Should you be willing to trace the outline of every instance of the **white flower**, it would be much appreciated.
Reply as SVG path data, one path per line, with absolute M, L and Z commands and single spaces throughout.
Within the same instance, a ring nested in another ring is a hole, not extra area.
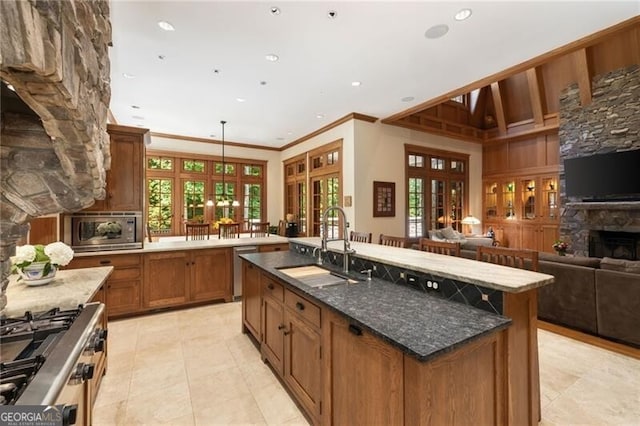
M 44 253 L 50 258 L 50 262 L 55 265 L 65 266 L 72 260 L 74 253 L 72 249 L 64 243 L 60 242 L 55 242 L 47 245 L 44 249 Z
M 22 246 L 16 246 L 16 255 L 11 258 L 12 264 L 16 265 L 21 264 L 25 262 L 33 262 L 36 256 L 36 248 L 32 245 L 26 245 Z

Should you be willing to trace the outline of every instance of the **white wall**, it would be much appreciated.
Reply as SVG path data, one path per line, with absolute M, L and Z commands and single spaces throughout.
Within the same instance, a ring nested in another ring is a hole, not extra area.
M 269 150 L 249 148 L 225 145 L 225 157 L 234 157 L 246 159 L 251 159 L 267 161 L 267 206 L 267 220 L 273 224 L 277 224 L 280 219 L 285 216 L 282 212 L 283 206 L 283 175 L 281 157 L 281 152 Z M 147 146 L 147 149 L 217 156 L 222 156 L 221 145 L 209 143 L 181 140 L 163 137 L 151 136 L 151 144 Z
M 401 236 L 405 235 L 405 195 L 406 189 L 404 160 L 404 145 L 409 144 L 462 153 L 470 154 L 469 169 L 469 212 L 479 218 L 481 217 L 482 195 L 482 145 L 383 124 L 381 122 L 371 123 L 356 120 L 355 129 L 355 162 L 354 173 L 356 177 L 354 203 L 357 207 L 351 229 L 373 233 L 373 241 L 377 241 L 378 235 L 382 233 L 390 235 Z M 396 182 L 396 216 L 388 218 L 373 218 L 373 181 Z

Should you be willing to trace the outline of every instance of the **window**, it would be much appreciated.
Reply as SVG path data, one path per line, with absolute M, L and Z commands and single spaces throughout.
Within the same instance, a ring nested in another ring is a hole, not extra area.
M 146 170 L 147 186 L 147 221 L 151 228 L 170 235 L 183 235 L 183 222 L 213 222 L 221 217 L 229 217 L 240 223 L 245 218 L 258 221 L 266 220 L 266 200 L 263 193 L 266 186 L 266 161 L 253 160 L 225 162 L 224 192 L 222 182 L 222 163 L 219 158 L 194 155 L 189 157 L 149 151 L 146 158 L 148 166 Z M 223 193 L 238 202 L 239 206 L 218 207 L 217 202 Z M 213 207 L 206 206 L 209 199 L 215 203 Z
M 466 189 L 468 185 L 468 174 L 467 169 L 468 155 L 442 151 L 431 150 L 424 147 L 405 145 L 407 177 L 407 236 L 413 238 L 426 236 L 428 230 L 444 228 L 450 226 L 457 230 L 462 231 L 461 221 L 464 216 L 468 198 Z M 424 158 L 428 158 L 428 168 L 418 166 Z
M 204 181 L 197 181 L 185 180 L 183 183 L 183 217 L 190 222 L 202 222 L 204 219 L 205 185 Z
M 297 221 L 299 235 L 316 236 L 321 236 L 321 221 L 323 212 L 330 206 L 341 206 L 342 192 L 341 183 L 342 169 L 341 162 L 342 140 L 338 140 L 297 157 L 285 161 L 284 166 L 285 181 L 284 185 L 285 205 L 285 214 L 292 213 Z M 338 216 L 333 212 L 329 218 L 329 238 L 337 238 L 341 236 L 342 225 Z
M 148 157 L 147 160 L 148 169 L 155 170 L 173 170 L 173 158 L 163 157 L 158 156 L 156 157 Z
M 205 171 L 205 163 L 204 161 L 192 160 L 183 160 L 183 171 L 191 172 L 204 173 Z
M 173 179 L 147 179 L 148 207 L 148 224 L 153 230 L 159 233 L 170 233 L 172 228 L 173 206 Z

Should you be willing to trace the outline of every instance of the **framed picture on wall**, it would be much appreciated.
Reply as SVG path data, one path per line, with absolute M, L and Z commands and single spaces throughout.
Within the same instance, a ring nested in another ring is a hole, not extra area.
M 395 217 L 395 182 L 387 182 L 373 181 L 373 217 Z

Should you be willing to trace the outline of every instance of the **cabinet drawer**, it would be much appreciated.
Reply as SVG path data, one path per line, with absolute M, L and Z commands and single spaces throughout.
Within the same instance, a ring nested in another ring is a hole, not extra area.
M 110 266 L 118 267 L 123 266 L 137 266 L 141 265 L 141 257 L 137 254 L 125 255 L 106 255 L 86 257 L 77 257 L 72 260 L 68 267 L 70 269 L 87 268 L 91 267 Z
M 268 296 L 273 298 L 281 302 L 283 301 L 284 297 L 284 289 L 283 285 L 272 279 L 264 275 L 262 277 L 262 293 L 264 296 Z
M 259 252 L 264 252 L 283 251 L 288 251 L 289 249 L 289 244 L 287 243 L 283 243 L 281 244 L 276 244 L 260 245 L 259 248 Z
M 122 268 L 114 269 L 112 273 L 109 278 L 109 281 L 122 280 L 141 279 L 141 272 L 140 267 L 130 267 L 128 268 Z
M 311 324 L 319 328 L 320 326 L 320 308 L 306 299 L 286 289 L 285 294 L 285 305 L 300 316 L 307 320 Z

